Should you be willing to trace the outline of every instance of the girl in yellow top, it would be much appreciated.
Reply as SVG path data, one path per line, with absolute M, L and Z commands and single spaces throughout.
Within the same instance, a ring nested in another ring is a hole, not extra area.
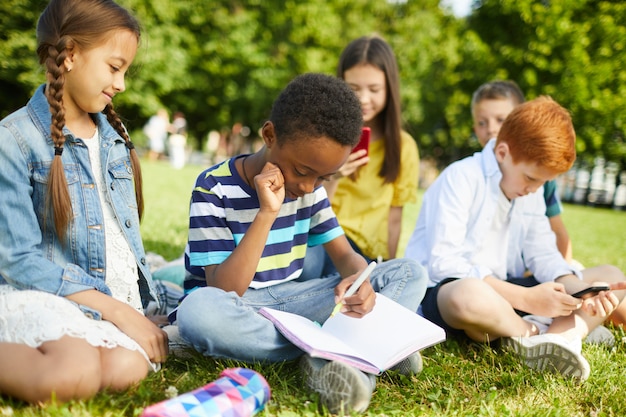
M 401 115 L 399 73 L 394 53 L 388 43 L 378 36 L 365 36 L 352 41 L 342 52 L 336 74 L 345 80 L 360 99 L 364 125 L 372 130 L 369 154 L 364 150 L 354 152 L 336 175 L 324 184 L 336 215 L 349 240 L 355 249 L 369 259 L 391 259 L 397 256 L 401 227 L 403 205 L 416 200 L 417 195 L 419 160 L 417 145 L 413 138 L 401 129 Z M 310 278 L 324 276 L 335 271 L 328 257 L 322 263 L 323 248 L 311 247 L 308 254 L 302 278 Z M 323 271 L 317 270 L 323 266 Z

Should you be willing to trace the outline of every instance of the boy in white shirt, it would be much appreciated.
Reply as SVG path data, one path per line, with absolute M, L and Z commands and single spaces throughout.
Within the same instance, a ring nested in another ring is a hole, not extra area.
M 525 101 L 524 94 L 515 82 L 507 80 L 497 80 L 482 84 L 473 94 L 471 105 L 474 132 L 481 146 L 485 146 L 489 140 L 496 137 L 505 119 L 514 108 Z M 552 180 L 544 184 L 544 197 L 546 204 L 546 212 L 551 228 L 556 236 L 558 249 L 570 264 L 575 263 L 579 268 L 583 268 L 573 260 L 571 239 L 561 215 L 562 208 L 556 186 L 556 181 Z
M 492 341 L 499 338 L 521 356 L 529 367 L 539 370 L 556 370 L 565 376 L 585 380 L 590 372 L 589 365 L 581 353 L 581 340 L 616 308 L 625 295 L 626 278 L 620 270 L 612 266 L 589 268 L 581 272 L 572 268 L 559 252 L 545 213 L 542 184 L 570 168 L 575 160 L 575 134 L 569 113 L 549 97 L 542 97 L 517 106 L 505 120 L 496 139 L 490 141 L 481 152 L 450 165 L 429 188 L 425 194 L 417 224 L 404 256 L 417 260 L 428 269 L 430 282 L 421 309 L 424 316 L 445 328 L 449 336 L 468 337 L 475 341 Z M 570 295 L 600 281 L 609 284 L 611 289 L 580 299 Z M 523 319 L 517 311 L 527 314 L 555 318 L 542 335 L 534 321 Z M 534 275 L 534 280 L 515 280 L 524 274 L 527 267 Z M 523 254 L 523 261 L 510 254 Z M 531 281 L 533 286 L 524 286 Z

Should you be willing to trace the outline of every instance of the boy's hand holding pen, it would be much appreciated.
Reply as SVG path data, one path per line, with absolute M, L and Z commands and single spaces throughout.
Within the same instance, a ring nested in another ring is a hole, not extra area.
M 374 305 L 375 295 L 370 283 L 369 283 L 368 279 L 376 264 L 374 260 L 363 270 L 359 276 L 350 286 L 343 295 L 338 296 L 338 301 L 329 318 L 331 318 L 338 313 L 341 312 L 353 317 L 360 317 L 370 312 Z M 353 299 L 351 303 L 346 300 L 357 293 L 357 290 L 359 292 L 361 303 L 355 303 Z M 372 302 L 370 304 L 370 297 Z

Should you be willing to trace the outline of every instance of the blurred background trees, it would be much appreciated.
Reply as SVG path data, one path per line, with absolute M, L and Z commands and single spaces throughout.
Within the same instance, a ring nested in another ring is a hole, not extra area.
M 333 74 L 341 50 L 351 39 L 376 32 L 393 46 L 400 65 L 405 127 L 417 140 L 422 157 L 433 157 L 441 167 L 480 148 L 472 136 L 470 106 L 471 94 L 480 84 L 498 78 L 516 80 L 529 99 L 547 93 L 571 111 L 578 135 L 579 160 L 589 162 L 599 156 L 626 166 L 626 3 L 619 0 L 476 0 L 471 15 L 459 19 L 440 7 L 439 0 L 211 0 L 118 0 L 133 10 L 143 25 L 142 45 L 127 81 L 127 91 L 116 98 L 116 105 L 137 143 L 142 144 L 141 126 L 160 107 L 186 113 L 191 142 L 200 150 L 210 130 L 223 130 L 241 122 L 255 133 L 267 116 L 277 93 L 297 74 L 313 71 Z M 0 4 L 0 114 L 1 118 L 23 105 L 45 77 L 35 54 L 35 24 L 46 0 L 3 0 Z

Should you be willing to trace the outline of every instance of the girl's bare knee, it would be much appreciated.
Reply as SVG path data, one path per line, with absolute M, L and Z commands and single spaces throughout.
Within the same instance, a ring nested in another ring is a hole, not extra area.
M 145 358 L 140 352 L 119 347 L 112 349 L 101 348 L 102 372 L 102 386 L 115 391 L 123 390 L 141 381 L 148 375 L 149 369 L 149 364 Z
M 91 398 L 100 391 L 100 368 L 99 364 L 93 364 L 83 363 L 75 367 L 59 369 L 54 372 L 42 376 L 41 381 L 35 389 L 41 398 L 50 399 L 54 398 L 59 401 L 79 400 Z
M 59 341 L 46 343 L 39 348 L 43 355 L 43 360 L 38 376 L 34 381 L 32 389 L 33 397 L 39 398 L 35 401 L 49 401 L 53 396 L 59 401 L 67 401 L 75 399 L 86 399 L 95 395 L 100 389 L 101 371 L 99 354 L 98 349 L 79 339 L 64 338 Z

